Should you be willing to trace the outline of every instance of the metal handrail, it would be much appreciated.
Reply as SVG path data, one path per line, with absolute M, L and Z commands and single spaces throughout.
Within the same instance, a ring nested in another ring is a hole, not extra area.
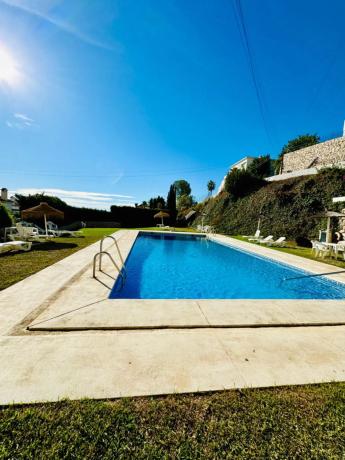
M 114 237 L 110 235 L 105 235 L 100 242 L 100 254 L 99 266 L 99 270 L 101 270 L 102 259 L 103 247 L 103 243 L 106 238 L 108 238 L 112 239 L 115 246 L 120 259 L 121 260 L 122 268 L 126 276 L 126 270 L 124 262 L 124 260 L 120 251 L 117 241 Z
M 108 255 L 108 256 L 117 270 L 122 279 L 122 286 L 124 285 L 125 279 L 123 272 L 116 263 L 110 253 L 106 251 L 101 251 L 97 253 L 96 253 L 93 259 L 93 278 L 96 278 L 96 266 L 97 256 L 101 256 L 100 257 L 104 254 Z

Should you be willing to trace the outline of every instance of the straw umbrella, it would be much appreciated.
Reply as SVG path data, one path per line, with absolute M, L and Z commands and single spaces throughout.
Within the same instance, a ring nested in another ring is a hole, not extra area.
M 164 224 L 164 218 L 168 218 L 170 217 L 169 213 L 162 211 L 161 211 L 154 215 L 155 220 L 156 219 L 160 219 L 159 218 L 161 219 L 162 227 Z
M 336 217 L 341 218 L 345 218 L 345 214 L 333 211 L 330 211 L 326 210 L 325 212 L 318 214 L 312 217 L 325 218 L 327 218 L 327 222 L 326 239 L 326 243 L 330 243 L 332 238 L 331 229 L 331 218 Z
M 47 224 L 47 218 L 54 218 L 63 219 L 64 216 L 63 212 L 52 207 L 45 202 L 41 202 L 40 204 L 36 206 L 22 211 L 21 214 L 22 218 L 28 218 L 39 219 L 44 218 L 45 228 L 46 235 L 48 235 Z

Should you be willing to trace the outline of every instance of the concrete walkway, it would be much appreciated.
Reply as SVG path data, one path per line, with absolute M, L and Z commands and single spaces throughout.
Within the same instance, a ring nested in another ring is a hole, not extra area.
M 35 319 L 27 328 L 32 331 L 53 331 L 98 330 L 141 329 L 158 328 L 188 328 L 229 327 L 233 328 L 246 327 L 300 326 L 345 325 L 345 302 L 328 300 L 306 300 L 300 301 L 288 300 L 181 300 L 104 299 L 90 303 L 83 304 L 71 310 L 66 309 L 66 304 L 62 301 L 54 304 Z
M 0 339 L 0 362 L 2 370 L 0 380 L 0 404 L 6 404 L 13 402 L 55 401 L 62 398 L 113 398 L 117 397 L 218 390 L 236 388 L 312 383 L 326 381 L 345 381 L 345 326 L 308 328 L 232 329 L 173 331 L 90 333 L 36 336 L 8 337 Z
M 104 273 L 97 272 L 98 280 L 92 278 L 92 258 L 99 248 L 97 243 L 66 258 L 0 293 L 0 404 L 54 401 L 63 398 L 105 398 L 216 390 L 257 386 L 257 387 L 345 380 L 345 316 L 345 301 L 219 300 L 111 300 L 107 298 L 115 277 L 108 262 L 104 261 Z M 114 234 L 124 255 L 129 253 L 137 235 L 138 231 L 121 231 Z M 334 271 L 334 267 L 307 260 L 311 271 Z M 305 260 L 291 255 L 289 263 L 298 265 Z M 259 247 L 268 255 L 278 256 L 282 253 Z M 236 241 L 219 236 L 224 242 L 236 245 Z M 246 249 L 256 251 L 257 247 L 244 242 Z M 110 240 L 105 247 L 112 252 Z

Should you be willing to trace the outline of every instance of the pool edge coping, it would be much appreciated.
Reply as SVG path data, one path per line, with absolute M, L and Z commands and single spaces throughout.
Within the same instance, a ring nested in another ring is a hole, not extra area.
M 304 258 L 289 254 L 288 261 L 284 260 L 280 260 L 283 253 L 258 246 L 221 235 L 211 234 L 210 239 L 220 244 L 226 245 L 241 250 L 255 254 L 259 251 L 259 256 L 280 263 L 305 271 L 317 273 L 325 271 L 325 267 L 333 267 L 329 265 L 305 259 L 308 264 L 308 267 L 303 266 Z M 258 309 L 277 302 L 283 304 L 286 302 L 295 303 L 296 299 L 111 299 L 107 297 L 100 297 L 96 302 L 114 302 L 119 302 L 130 310 L 132 308 L 131 303 L 136 301 L 146 305 L 150 304 L 153 308 L 162 305 L 165 300 L 171 302 L 171 306 L 184 302 L 189 304 L 191 308 L 194 303 L 205 300 L 212 304 L 214 308 L 221 307 L 223 302 L 234 303 L 239 300 L 248 305 L 254 301 Z M 45 310 L 31 320 L 26 325 L 29 331 L 37 331 L 42 329 L 38 323 L 49 321 L 53 319 L 51 315 L 46 316 L 50 311 L 50 305 Z M 299 305 L 301 309 L 312 304 L 317 305 L 320 301 L 333 305 L 345 306 L 344 300 L 322 299 L 297 299 Z M 131 244 L 124 259 L 125 264 L 134 246 L 136 239 L 141 232 L 146 233 L 153 233 L 153 230 L 127 230 L 126 233 L 130 238 Z M 129 323 L 125 327 L 118 324 L 109 328 L 105 325 L 102 327 L 82 327 L 82 330 L 133 329 L 137 329 L 138 325 L 133 323 Z M 331 321 L 322 319 L 318 323 L 306 321 L 304 323 L 298 320 L 297 324 L 314 325 L 341 325 L 344 319 Z M 149 325 L 145 324 L 138 327 L 149 328 L 162 327 L 158 320 L 154 325 Z M 269 323 L 271 327 L 275 324 L 278 328 L 287 323 L 278 321 Z M 187 237 L 191 235 L 205 236 L 205 234 L 187 232 L 183 235 Z M 179 327 L 174 324 L 170 324 L 167 318 L 166 324 L 163 323 L 163 327 Z M 334 279 L 330 280 L 345 284 L 345 275 L 343 275 L 344 280 Z M 186 321 L 186 325 L 180 324 L 181 327 L 187 326 L 193 327 L 193 323 Z M 230 327 L 228 323 L 223 323 L 214 327 Z M 169 234 L 176 234 L 180 235 L 184 232 L 169 232 Z M 241 323 L 241 327 L 250 327 L 248 323 L 245 324 Z M 62 327 L 58 327 L 52 330 L 66 330 Z M 78 330 L 78 326 L 67 330 Z M 290 321 L 291 324 L 297 326 L 296 322 Z M 261 326 L 269 327 L 264 322 Z M 158 232 L 157 233 L 165 234 L 168 232 Z M 48 326 L 44 330 L 52 329 Z M 258 327 L 255 323 L 252 327 Z M 313 265 L 312 270 L 309 264 Z M 69 311 L 62 314 L 70 313 Z

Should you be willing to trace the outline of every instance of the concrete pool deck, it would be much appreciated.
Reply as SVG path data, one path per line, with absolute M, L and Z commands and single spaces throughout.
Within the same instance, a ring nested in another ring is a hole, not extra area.
M 206 391 L 256 386 L 260 387 L 277 385 L 298 384 L 345 380 L 345 301 L 331 300 L 138 300 L 107 299 L 115 278 L 109 259 L 104 261 L 104 272 L 97 272 L 98 281 L 92 278 L 92 258 L 99 248 L 98 242 L 0 292 L 0 404 L 46 401 L 55 401 L 62 398 L 109 398 L 182 392 Z M 258 246 L 219 235 L 212 235 L 211 239 L 284 262 L 316 274 L 337 271 L 336 267 Z M 122 230 L 114 234 L 124 258 L 128 255 L 139 231 Z M 339 268 L 339 274 L 329 276 L 345 284 L 345 275 Z M 104 245 L 119 263 L 110 240 Z

